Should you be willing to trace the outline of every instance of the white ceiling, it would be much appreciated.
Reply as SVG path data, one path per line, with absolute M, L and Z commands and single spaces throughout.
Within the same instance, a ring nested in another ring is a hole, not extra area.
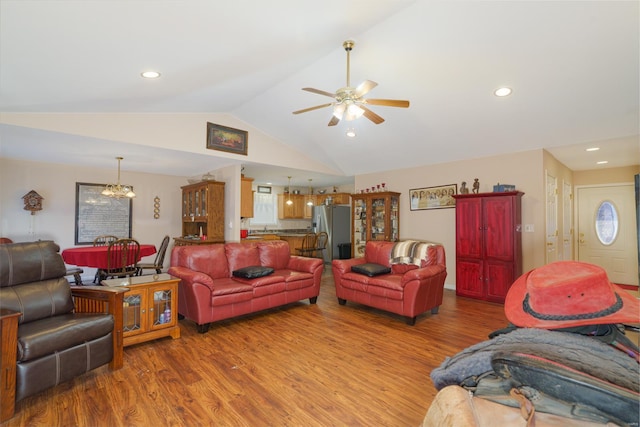
M 117 153 L 125 156 L 122 169 L 190 176 L 229 164 L 229 159 L 212 159 L 176 150 L 156 149 L 113 141 L 96 140 L 2 124 L 2 112 L 89 112 L 100 113 L 127 112 L 229 113 L 289 146 L 314 157 L 343 175 L 327 176 L 300 168 L 284 169 L 245 164 L 246 173 L 259 181 L 285 182 L 288 175 L 310 178 L 319 186 L 352 182 L 353 175 L 544 148 L 573 170 L 640 165 L 639 111 L 640 13 L 638 1 L 532 1 L 326 0 L 315 2 L 295 0 L 198 0 L 58 1 L 0 0 L 0 156 L 102 166 Z M 330 107 L 294 116 L 291 111 L 331 102 L 330 98 L 300 90 L 307 86 L 331 92 L 346 85 L 346 55 L 341 43 L 349 38 L 357 42 L 351 56 L 351 85 L 370 79 L 379 84 L 368 97 L 411 100 L 409 109 L 370 106 L 387 121 L 377 126 L 365 118 L 329 127 Z M 150 68 L 162 72 L 160 80 L 142 80 L 139 73 Z M 514 89 L 511 97 L 497 98 L 491 92 L 504 84 Z M 359 135 L 353 140 L 343 135 L 347 127 L 354 127 Z M 594 145 L 602 147 L 598 153 L 586 153 L 584 148 Z M 596 166 L 595 160 L 609 160 L 606 166 Z

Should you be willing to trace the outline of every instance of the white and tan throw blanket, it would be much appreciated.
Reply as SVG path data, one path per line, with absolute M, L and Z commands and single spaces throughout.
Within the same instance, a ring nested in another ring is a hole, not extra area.
M 392 249 L 390 257 L 390 264 L 414 264 L 420 267 L 422 263 L 422 260 L 427 260 L 427 255 L 428 247 L 435 245 L 434 243 L 411 240 L 404 241 L 395 243 Z

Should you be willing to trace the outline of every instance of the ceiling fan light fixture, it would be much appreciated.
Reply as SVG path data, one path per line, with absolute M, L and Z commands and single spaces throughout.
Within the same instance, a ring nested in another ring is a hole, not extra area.
M 341 103 L 334 105 L 333 116 L 335 117 L 339 120 L 342 120 L 346 107 L 346 105 L 342 103 Z
M 357 136 L 356 132 L 354 128 L 348 128 L 346 132 L 346 136 L 350 138 L 355 138 Z
M 359 118 L 364 114 L 364 110 L 357 105 L 355 104 L 349 104 L 346 110 L 345 120 L 350 121 L 355 120 Z

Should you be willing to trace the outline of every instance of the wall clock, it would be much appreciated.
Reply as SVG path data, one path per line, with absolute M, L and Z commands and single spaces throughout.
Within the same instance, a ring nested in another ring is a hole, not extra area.
M 35 190 L 31 190 L 31 191 L 22 197 L 24 204 L 24 210 L 30 211 L 32 216 L 37 211 L 42 210 L 42 203 L 43 197 L 38 194 Z

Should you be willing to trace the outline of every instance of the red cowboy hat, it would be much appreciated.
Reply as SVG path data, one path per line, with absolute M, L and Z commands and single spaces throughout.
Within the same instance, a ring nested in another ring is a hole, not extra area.
M 573 261 L 559 261 L 538 268 L 524 274 L 514 282 L 507 294 L 505 301 L 505 313 L 508 320 L 516 326 L 549 329 L 554 329 L 597 324 L 640 323 L 640 303 L 638 299 L 620 287 L 609 282 L 605 270 L 596 265 Z

